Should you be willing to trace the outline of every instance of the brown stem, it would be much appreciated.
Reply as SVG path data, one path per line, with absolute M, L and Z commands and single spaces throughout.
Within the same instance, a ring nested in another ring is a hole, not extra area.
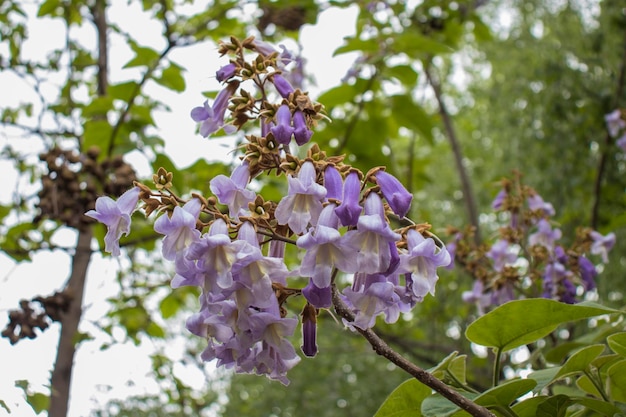
M 82 316 L 82 307 L 88 266 L 92 255 L 91 246 L 93 232 L 91 227 L 86 227 L 78 230 L 78 235 L 75 252 L 72 259 L 72 266 L 70 276 L 65 289 L 72 298 L 68 310 L 60 316 L 61 330 L 54 367 L 51 377 L 51 392 L 48 417 L 67 417 L 73 365 L 76 347 L 78 327 Z M 98 56 L 97 91 L 99 96 L 106 95 L 108 84 L 108 58 L 106 8 L 106 0 L 97 0 L 91 11 L 98 35 Z
M 599 210 L 601 198 L 603 180 L 609 156 L 613 154 L 614 150 L 611 147 L 613 139 L 607 130 L 605 137 L 604 148 L 599 158 L 596 179 L 594 185 L 594 197 L 591 216 L 590 225 L 593 229 L 597 229 L 599 220 Z M 621 64 L 620 71 L 616 88 L 616 93 L 613 100 L 613 105 L 611 110 L 619 105 L 619 101 L 622 97 L 626 75 L 626 30 L 624 33 L 624 47 Z
M 48 417 L 65 417 L 67 413 L 73 362 L 76 349 L 75 345 L 77 332 L 82 313 L 82 306 L 87 270 L 92 253 L 90 246 L 93 234 L 91 227 L 79 231 L 75 252 L 73 256 L 71 274 L 67 284 L 66 289 L 72 298 L 68 310 L 61 317 L 61 332 L 54 367 L 51 378 L 51 393 Z
M 435 95 L 446 134 L 452 150 L 458 175 L 460 180 L 469 223 L 474 227 L 475 231 L 474 238 L 477 245 L 481 243 L 479 226 L 477 206 L 469 175 L 463 163 L 463 155 L 460 142 L 459 141 L 452 120 L 444 102 L 440 84 L 438 79 L 434 77 L 429 63 L 424 63 L 424 69 L 425 73 Z
M 458 406 L 463 410 L 476 417 L 496 417 L 487 409 L 477 404 L 455 391 L 428 372 L 414 364 L 395 351 L 371 329 L 361 329 L 354 327 L 370 344 L 376 353 L 384 357 L 397 366 L 417 379 L 417 380 L 431 388 Z M 349 322 L 353 322 L 356 316 L 341 299 L 334 283 L 332 289 L 332 296 L 334 309 L 340 316 Z

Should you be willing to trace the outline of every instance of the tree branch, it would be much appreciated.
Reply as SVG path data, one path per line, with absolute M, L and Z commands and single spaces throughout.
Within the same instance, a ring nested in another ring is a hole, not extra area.
M 594 186 L 593 200 L 590 225 L 593 229 L 597 229 L 599 220 L 599 210 L 601 198 L 603 180 L 609 155 L 613 154 L 611 147 L 613 143 L 613 139 L 607 130 L 607 132 L 605 136 L 604 147 L 598 163 L 597 174 Z M 619 102 L 623 94 L 624 85 L 626 77 L 626 32 L 625 30 L 623 44 L 624 48 L 622 56 L 620 71 L 616 88 L 616 93 L 614 97 L 611 110 L 619 105 Z
M 481 239 L 479 226 L 477 206 L 469 175 L 463 163 L 463 155 L 460 142 L 459 142 L 452 120 L 444 102 L 440 85 L 439 80 L 434 77 L 429 63 L 424 63 L 424 71 L 429 83 L 432 88 L 436 98 L 446 134 L 453 152 L 456 168 L 460 180 L 469 223 L 473 226 L 475 230 L 474 237 L 476 244 L 480 244 Z
M 90 247 L 93 234 L 91 228 L 79 231 L 76 246 L 76 251 L 73 256 L 71 273 L 66 288 L 72 298 L 67 312 L 61 314 L 61 332 L 54 367 L 51 378 L 51 393 L 48 417 L 65 417 L 67 413 L 73 363 L 76 347 L 76 336 L 82 313 L 82 306 L 86 275 L 92 252 Z
M 397 366 L 417 379 L 417 380 L 431 388 L 458 406 L 463 410 L 475 417 L 496 417 L 489 410 L 471 401 L 452 389 L 434 376 L 411 362 L 395 351 L 371 329 L 364 330 L 357 327 L 354 327 L 370 344 L 376 353 L 384 357 Z M 332 298 L 335 311 L 343 318 L 349 322 L 353 322 L 356 316 L 341 299 L 334 283 L 332 286 Z

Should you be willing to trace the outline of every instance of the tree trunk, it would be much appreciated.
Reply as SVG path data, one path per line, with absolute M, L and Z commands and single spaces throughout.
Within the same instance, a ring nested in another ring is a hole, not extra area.
M 75 252 L 73 256 L 71 274 L 66 287 L 68 294 L 72 297 L 67 312 L 61 315 L 61 333 L 57 350 L 57 354 L 51 379 L 51 396 L 48 417 L 63 417 L 67 415 L 69 395 L 77 332 L 82 313 L 82 305 L 87 271 L 92 252 L 90 246 L 93 234 L 91 228 L 79 231 Z

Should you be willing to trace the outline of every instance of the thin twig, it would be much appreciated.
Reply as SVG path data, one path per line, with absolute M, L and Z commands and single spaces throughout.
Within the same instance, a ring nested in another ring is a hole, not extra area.
M 364 330 L 354 326 L 354 327 L 370 344 L 376 353 L 384 357 L 397 366 L 417 379 L 417 380 L 431 388 L 458 406 L 463 410 L 476 417 L 496 417 L 489 410 L 484 407 L 480 406 L 457 392 L 429 373 L 411 362 L 395 351 L 371 329 Z M 341 299 L 335 285 L 333 283 L 332 290 L 333 305 L 337 314 L 349 322 L 353 322 L 356 316 Z

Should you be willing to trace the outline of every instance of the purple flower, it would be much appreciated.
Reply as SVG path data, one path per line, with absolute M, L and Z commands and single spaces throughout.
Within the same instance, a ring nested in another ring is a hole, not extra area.
M 390 323 L 397 321 L 400 311 L 400 298 L 395 291 L 395 285 L 387 280 L 382 274 L 365 274 L 360 272 L 355 275 L 352 287 L 344 289 L 343 293 L 348 303 L 354 310 L 356 314 L 355 319 L 351 324 L 361 329 L 367 329 L 375 326 L 376 316 L 382 313 L 385 314 L 385 322 Z
M 435 295 L 435 287 L 438 277 L 436 269 L 441 266 L 447 266 L 450 262 L 450 256 L 446 249 L 437 247 L 433 238 L 425 238 L 421 233 L 411 228 L 406 234 L 408 253 L 400 254 L 400 265 L 398 269 L 398 273 L 410 274 L 408 279 L 410 279 L 413 295 L 417 301 L 421 301 L 426 294 Z
M 518 250 L 512 247 L 508 241 L 504 239 L 500 239 L 494 243 L 491 248 L 485 255 L 492 260 L 494 270 L 501 273 L 503 269 L 506 265 L 514 263 L 518 257 Z
M 301 347 L 304 354 L 309 357 L 314 357 L 318 351 L 316 340 L 316 332 L 317 328 L 316 324 L 317 318 L 317 313 L 315 308 L 310 304 L 306 304 L 302 312 L 302 337 L 303 343 Z
M 242 242 L 244 246 L 240 247 L 236 261 L 232 267 L 232 273 L 236 284 L 234 288 L 236 300 L 239 308 L 250 306 L 265 308 L 269 306 L 275 298 L 272 286 L 273 281 L 285 286 L 288 272 L 283 259 L 266 257 L 261 252 L 256 232 L 253 225 L 249 222 L 244 222 L 239 229 L 237 242 Z
M 194 198 L 185 204 L 182 208 L 178 206 L 174 208 L 171 217 L 166 214 L 160 216 L 154 223 L 154 230 L 158 233 L 165 235 L 163 242 L 162 252 L 165 259 L 170 260 L 174 260 L 179 255 L 192 243 L 199 240 L 201 232 L 196 229 L 196 221 L 199 215 L 202 205 L 199 199 Z
M 590 236 L 593 241 L 592 245 L 590 250 L 592 254 L 601 255 L 603 263 L 608 263 L 608 253 L 613 247 L 615 243 L 616 238 L 615 234 L 611 232 L 604 236 L 599 233 L 595 231 L 591 231 Z
M 313 134 L 313 133 L 308 126 L 303 112 L 299 110 L 296 110 L 293 115 L 294 137 L 298 145 L 301 146 L 309 142 Z
M 562 234 L 560 229 L 553 229 L 548 221 L 544 219 L 540 219 L 538 223 L 537 222 L 538 231 L 530 235 L 528 239 L 530 246 L 539 245 L 543 246 L 549 250 L 553 249 L 556 240 L 560 239 Z
M 623 130 L 626 126 L 626 122 L 622 118 L 621 112 L 618 108 L 612 112 L 605 115 L 605 120 L 608 131 L 611 137 L 617 137 L 617 136 L 622 128 Z
M 528 206 L 531 211 L 541 211 L 542 214 L 546 216 L 552 216 L 556 213 L 551 203 L 545 202 L 539 194 L 535 194 L 527 197 L 527 202 Z
M 326 287 L 321 288 L 316 286 L 312 279 L 310 279 L 308 285 L 302 289 L 302 293 L 306 299 L 309 303 L 317 308 L 327 308 L 331 307 L 332 303 L 332 293 L 330 285 Z
M 477 307 L 478 313 L 480 315 L 484 314 L 485 310 L 490 304 L 491 300 L 491 295 L 484 293 L 484 283 L 480 280 L 475 280 L 471 291 L 464 291 L 462 294 L 462 301 L 469 303 L 475 303 Z
M 375 175 L 376 181 L 380 187 L 382 193 L 391 208 L 395 214 L 402 218 L 408 213 L 411 203 L 413 197 L 400 182 L 398 179 L 384 171 L 380 170 Z
M 212 223 L 208 233 L 204 234 L 197 242 L 192 243 L 188 249 L 186 256 L 188 260 L 197 261 L 197 266 L 196 273 L 202 274 L 204 278 L 204 290 L 207 292 L 218 292 L 224 289 L 231 287 L 233 283 L 233 276 L 232 269 L 234 264 L 245 251 L 246 247 L 244 242 L 238 241 L 232 242 L 228 233 L 228 227 L 223 219 L 219 218 Z
M 327 190 L 326 199 L 330 199 L 341 200 L 342 194 L 343 181 L 341 175 L 334 165 L 328 165 L 324 171 L 324 186 Z
M 236 218 L 239 216 L 242 207 L 246 208 L 249 202 L 254 201 L 256 196 L 254 192 L 246 189 L 250 178 L 249 163 L 245 161 L 233 171 L 230 178 L 223 175 L 219 175 L 213 178 L 210 182 L 210 188 L 213 193 L 218 198 L 219 202 L 228 206 L 230 216 Z
M 580 274 L 583 284 L 585 290 L 588 291 L 594 289 L 596 286 L 595 279 L 598 273 L 594 264 L 587 258 L 581 255 L 578 259 L 578 263 Z
M 230 98 L 238 86 L 238 83 L 234 82 L 227 85 L 227 87 L 220 91 L 215 100 L 214 105 L 210 107 L 207 100 L 202 106 L 193 108 L 191 112 L 192 119 L 197 122 L 201 122 L 200 133 L 203 137 L 207 137 L 222 128 L 228 134 L 232 133 L 237 129 L 233 126 L 229 125 L 225 125 L 224 118 Z
M 253 355 L 250 355 L 244 363 L 239 363 L 243 370 L 250 369 L 256 369 L 256 373 L 263 374 L 272 379 L 276 379 L 286 385 L 290 382 L 286 377 L 287 371 L 297 364 L 300 359 L 296 353 L 294 347 L 288 339 L 294 332 L 299 320 L 292 318 L 281 318 L 277 300 L 273 297 L 273 302 L 266 310 L 258 311 L 252 310 L 244 322 L 239 321 L 243 331 L 250 332 L 250 337 L 258 342 L 253 349 Z
M 140 190 L 137 186 L 127 191 L 116 201 L 107 196 L 99 197 L 96 201 L 95 206 L 95 210 L 90 210 L 84 214 L 93 218 L 99 222 L 107 226 L 107 232 L 105 236 L 105 250 L 115 256 L 120 256 L 119 240 L 122 235 L 126 235 L 130 232 L 131 218 L 130 216 L 135 209 L 138 202 Z
M 230 63 L 226 65 L 221 67 L 216 73 L 216 77 L 219 82 L 222 82 L 227 80 L 234 76 L 236 71 L 236 66 L 234 63 Z
M 291 85 L 283 76 L 279 74 L 275 74 L 271 79 L 275 87 L 279 93 L 283 98 L 288 98 L 290 94 L 294 92 L 294 88 Z
M 270 131 L 273 135 L 277 142 L 284 145 L 288 145 L 290 143 L 292 134 L 294 133 L 294 129 L 291 125 L 291 110 L 287 104 L 282 104 L 278 109 L 276 113 L 276 125 L 270 128 Z
M 368 195 L 365 204 L 365 214 L 359 217 L 356 230 L 349 231 L 344 235 L 342 239 L 346 246 L 356 252 L 357 270 L 364 273 L 374 274 L 387 272 L 391 264 L 391 253 L 389 242 L 394 242 L 400 239 L 400 235 L 392 231 L 384 216 L 384 210 L 382 201 L 378 195 L 373 192 Z
M 343 191 L 343 199 L 341 205 L 336 209 L 336 213 L 340 220 L 343 226 L 356 226 L 360 215 L 362 211 L 362 207 L 359 205 L 361 189 L 361 182 L 358 173 L 355 171 L 350 171 L 345 180 Z
M 317 225 L 306 233 L 298 238 L 296 245 L 306 251 L 299 270 L 300 276 L 311 277 L 315 285 L 319 288 L 330 287 L 333 268 L 337 268 L 346 273 L 357 272 L 357 267 L 355 253 L 342 244 L 342 237 L 337 228 L 339 222 L 334 212 L 334 204 L 329 204 L 322 211 Z
M 317 184 L 316 179 L 317 176 L 315 167 L 312 162 L 306 161 L 300 168 L 297 178 L 289 176 L 288 196 L 283 197 L 276 207 L 275 213 L 275 217 L 279 224 L 283 225 L 287 224 L 295 234 L 299 234 L 305 232 L 309 223 L 316 224 L 322 209 L 322 205 L 321 200 L 326 196 L 326 189 L 321 185 Z
M 502 209 L 503 203 L 506 197 L 507 197 L 507 192 L 504 188 L 500 190 L 500 191 L 496 196 L 493 201 L 491 205 L 491 206 L 493 210 L 498 210 Z

